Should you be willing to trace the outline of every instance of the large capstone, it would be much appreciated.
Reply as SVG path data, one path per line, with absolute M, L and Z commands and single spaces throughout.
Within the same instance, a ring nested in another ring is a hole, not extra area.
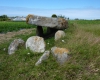
M 28 15 L 26 19 L 26 21 L 29 25 L 30 24 L 38 26 L 47 27 L 58 29 L 64 29 L 68 27 L 68 21 L 63 18 L 57 18 L 47 17 L 34 15 Z

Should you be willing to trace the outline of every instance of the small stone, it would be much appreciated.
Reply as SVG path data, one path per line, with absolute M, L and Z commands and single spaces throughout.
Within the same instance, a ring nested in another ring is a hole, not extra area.
M 47 44 L 49 44 L 48 42 Z
M 62 42 L 65 42 L 63 39 Z
M 50 52 L 51 51 L 45 51 L 44 53 L 39 59 L 36 63 L 35 65 L 37 66 L 42 63 L 42 61 L 46 60 L 47 59 L 48 59 Z
M 7 48 L 2 49 L 5 51 L 6 49 Z
M 58 63 L 62 65 L 63 64 L 67 61 L 69 52 L 69 50 L 65 48 L 52 47 L 51 50 L 51 52 L 56 59 Z
M 29 54 L 31 53 L 26 53 Z
M 43 38 L 38 36 L 33 36 L 29 38 L 28 38 L 26 42 L 26 49 L 30 48 L 29 49 L 33 52 L 36 52 L 41 53 L 45 51 L 45 43 Z
M 24 41 L 21 39 L 15 39 L 15 40 L 11 42 L 10 46 L 8 48 L 8 54 L 12 54 L 15 53 L 16 50 L 18 50 L 18 48 L 20 45 L 24 45 Z
M 55 41 L 56 41 L 65 36 L 65 32 L 61 30 L 58 30 L 55 34 Z

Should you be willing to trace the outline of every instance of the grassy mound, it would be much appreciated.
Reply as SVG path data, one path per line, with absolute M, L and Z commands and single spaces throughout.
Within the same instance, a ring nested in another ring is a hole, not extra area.
M 7 42 L 0 44 L 0 79 L 3 80 L 99 80 L 100 78 L 100 36 L 100 21 L 92 21 L 82 20 L 79 20 L 75 21 L 69 21 L 69 28 L 65 30 L 66 36 L 56 42 L 54 41 L 54 37 L 50 38 L 45 40 L 46 44 L 46 50 L 49 50 L 54 46 L 68 48 L 70 51 L 70 58 L 66 64 L 60 67 L 50 53 L 50 55 L 49 59 L 45 61 L 39 66 L 35 66 L 35 64 L 39 58 L 42 54 L 37 54 L 33 53 L 28 50 L 25 49 L 25 47 L 20 47 L 18 51 L 15 52 L 15 54 L 9 55 L 7 53 L 7 49 L 10 43 L 13 39 Z M 35 35 L 35 34 L 34 30 L 33 33 L 23 35 L 15 36 L 15 38 L 21 38 L 26 41 L 28 37 Z M 64 42 L 61 41 L 64 40 Z M 31 54 L 28 54 L 29 53 Z

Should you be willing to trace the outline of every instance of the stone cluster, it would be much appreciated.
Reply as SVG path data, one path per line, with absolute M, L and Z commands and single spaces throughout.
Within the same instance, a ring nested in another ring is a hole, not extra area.
M 48 59 L 50 54 L 51 53 L 58 63 L 62 65 L 63 64 L 67 61 L 69 52 L 69 50 L 65 48 L 55 47 L 57 46 L 52 47 L 50 51 L 48 50 L 44 50 L 46 49 L 46 45 L 43 37 L 44 36 L 42 27 L 44 26 L 47 27 L 47 37 L 48 35 L 49 34 L 54 33 L 55 39 L 54 37 L 55 41 L 56 41 L 64 37 L 65 36 L 65 32 L 61 29 L 64 29 L 68 27 L 68 23 L 65 19 L 59 18 L 52 18 L 39 16 L 33 15 L 28 15 L 26 21 L 27 23 L 32 24 L 37 26 L 36 34 L 37 34 L 36 36 L 32 36 L 27 39 L 26 42 L 25 42 L 21 39 L 16 39 L 13 41 L 11 43 L 8 48 L 8 54 L 12 54 L 15 53 L 16 50 L 18 50 L 18 48 L 20 45 L 24 45 L 24 42 L 25 44 L 26 49 L 28 49 L 34 53 L 35 52 L 39 53 L 43 53 L 43 54 L 35 64 L 36 66 L 40 65 L 43 61 Z M 63 39 L 62 42 L 65 42 Z M 30 53 L 27 54 L 30 55 Z
M 32 52 L 43 53 L 44 51 L 44 53 L 39 59 L 36 63 L 35 65 L 37 66 L 43 62 L 45 60 L 49 58 L 50 53 L 52 53 L 53 57 L 55 58 L 58 63 L 62 65 L 63 64 L 67 61 L 69 52 L 69 50 L 65 48 L 56 47 L 52 47 L 50 51 L 47 51 L 45 50 L 46 46 L 44 39 L 44 38 L 37 36 L 33 36 L 29 37 L 26 41 L 27 42 L 25 42 L 21 39 L 15 39 L 15 40 L 11 42 L 10 46 L 8 48 L 8 54 L 12 54 L 15 53 L 16 49 L 17 51 L 19 46 L 24 44 L 25 43 L 26 50 L 27 49 L 28 49 L 32 51 Z M 58 30 L 55 34 L 55 41 L 56 41 L 65 36 L 65 35 L 64 31 L 59 30 L 59 32 Z M 29 52 L 28 54 L 30 54 Z

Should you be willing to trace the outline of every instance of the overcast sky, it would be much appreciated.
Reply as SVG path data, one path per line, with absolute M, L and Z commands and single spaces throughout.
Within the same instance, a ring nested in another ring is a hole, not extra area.
M 63 15 L 70 18 L 71 19 L 77 18 L 82 19 L 100 19 L 100 0 L 0 0 L 0 15 L 7 14 L 5 15 L 12 16 L 27 16 L 29 14 L 33 14 L 42 16 L 46 16 L 50 17 L 52 14 Z

